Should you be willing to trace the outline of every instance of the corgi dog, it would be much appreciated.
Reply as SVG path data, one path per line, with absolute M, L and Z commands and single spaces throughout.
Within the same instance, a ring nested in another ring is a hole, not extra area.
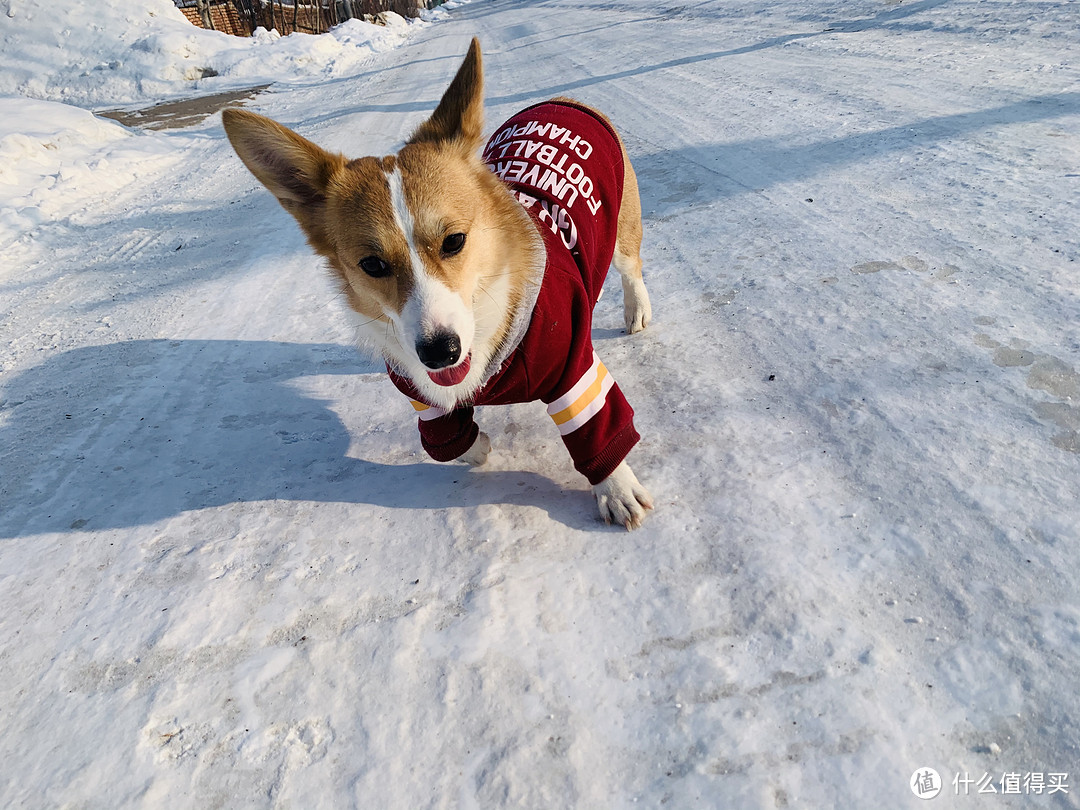
M 483 464 L 492 445 L 473 420 L 474 406 L 543 400 L 577 468 L 591 483 L 602 519 L 631 529 L 639 526 L 654 502 L 624 459 L 639 438 L 632 421 L 633 412 L 591 345 L 591 317 L 610 263 L 621 273 L 626 330 L 631 334 L 647 327 L 653 313 L 641 274 L 641 210 L 636 178 L 621 140 L 603 114 L 563 97 L 527 108 L 499 127 L 484 146 L 482 58 L 475 38 L 466 57 L 435 110 L 395 155 L 352 159 L 324 150 L 273 120 L 239 109 L 224 110 L 223 121 L 229 140 L 244 164 L 297 221 L 312 248 L 325 258 L 357 320 L 361 343 L 385 360 L 392 381 L 414 404 L 423 447 L 435 460 Z

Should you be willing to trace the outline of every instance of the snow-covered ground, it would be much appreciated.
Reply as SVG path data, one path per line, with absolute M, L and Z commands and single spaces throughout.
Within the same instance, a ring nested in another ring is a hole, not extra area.
M 78 1 L 0 0 L 0 806 L 16 808 L 736 808 L 923 807 L 909 780 L 934 767 L 945 787 L 929 807 L 1080 807 L 1080 5 L 1066 0 L 710 0 L 692 3 L 476 0 L 387 32 L 355 24 L 333 35 L 241 41 L 182 27 L 168 0 L 105 0 L 93 28 Z M 604 527 L 540 405 L 487 410 L 479 415 L 496 448 L 480 470 L 429 462 L 419 447 L 412 410 L 373 362 L 355 353 L 341 304 L 289 218 L 231 154 L 217 115 L 190 129 L 140 133 L 86 111 L 278 80 L 249 105 L 353 156 L 394 150 L 433 107 L 474 34 L 485 45 L 489 128 L 527 102 L 567 93 L 607 110 L 622 131 L 641 180 L 654 326 L 624 337 L 616 279 L 596 312 L 596 347 L 634 406 L 643 440 L 630 459 L 658 501 L 645 526 L 634 534 Z

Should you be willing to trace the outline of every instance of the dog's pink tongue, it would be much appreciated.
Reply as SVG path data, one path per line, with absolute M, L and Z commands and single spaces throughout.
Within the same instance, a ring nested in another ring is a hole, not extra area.
M 471 353 L 457 366 L 436 371 L 429 371 L 428 376 L 437 384 L 443 386 L 453 386 L 463 381 L 469 372 L 471 364 Z

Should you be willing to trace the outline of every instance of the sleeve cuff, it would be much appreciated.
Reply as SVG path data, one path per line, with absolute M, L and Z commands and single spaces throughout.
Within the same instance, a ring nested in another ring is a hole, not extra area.
M 470 408 L 466 424 L 461 426 L 461 430 L 450 439 L 442 442 L 430 440 L 424 428 L 433 424 L 432 422 L 420 422 L 421 442 L 424 449 L 432 459 L 442 462 L 451 461 L 459 457 L 469 450 L 475 442 L 479 432 L 478 426 L 472 417 Z
M 601 453 L 585 462 L 575 464 L 576 469 L 589 479 L 590 484 L 595 485 L 606 479 L 625 458 L 640 439 L 639 435 L 631 421 L 607 445 Z

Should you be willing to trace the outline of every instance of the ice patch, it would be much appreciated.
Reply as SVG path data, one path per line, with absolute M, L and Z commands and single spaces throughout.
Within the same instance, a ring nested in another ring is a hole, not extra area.
M 1034 413 L 1040 420 L 1054 425 L 1063 431 L 1050 438 L 1053 445 L 1070 453 L 1080 453 L 1080 408 L 1074 403 L 1080 400 L 1080 375 L 1073 367 L 1056 357 L 1029 350 L 1027 341 L 1012 339 L 1013 347 L 1007 347 L 985 333 L 978 333 L 973 336 L 973 342 L 979 347 L 992 351 L 992 363 L 1001 368 L 1030 367 L 1025 383 L 1028 388 L 1045 392 L 1056 398 L 1060 402 L 1028 401 Z
M 902 266 L 894 262 L 888 261 L 871 261 L 856 265 L 851 268 L 851 272 L 857 274 L 871 274 L 884 271 L 903 270 Z
M 1038 390 L 1043 390 L 1058 398 L 1069 401 L 1080 400 L 1080 376 L 1075 369 L 1057 358 L 1049 356 L 1041 356 L 1034 362 L 1027 378 L 1028 387 Z

